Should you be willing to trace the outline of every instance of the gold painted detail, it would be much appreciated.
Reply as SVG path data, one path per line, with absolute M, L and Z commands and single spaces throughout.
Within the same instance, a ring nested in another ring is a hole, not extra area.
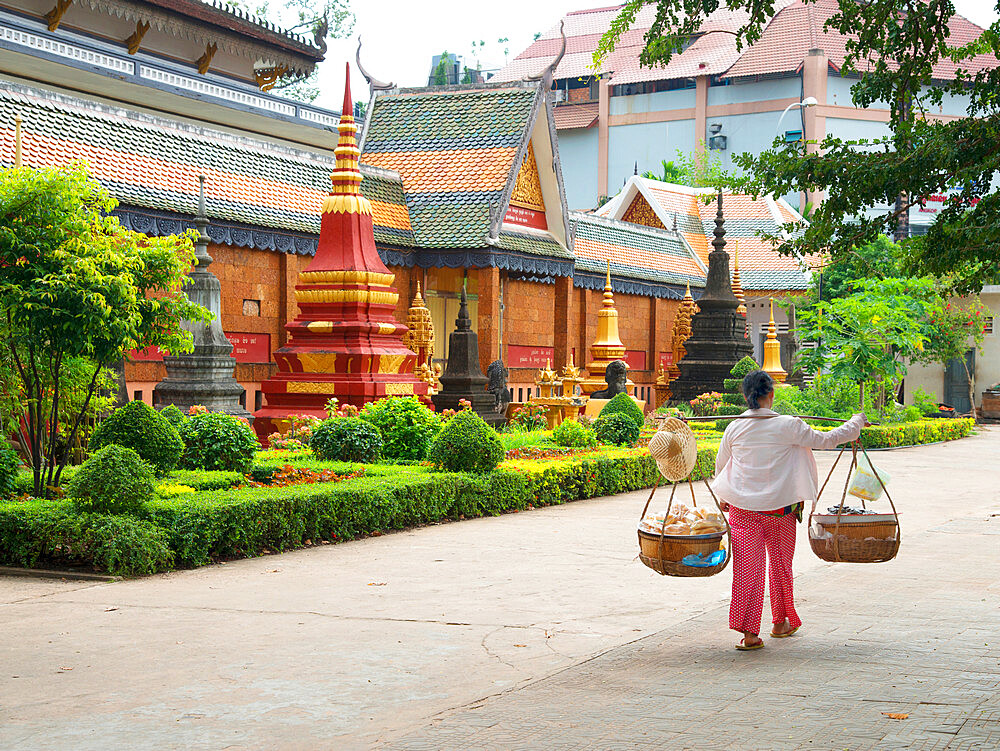
M 314 333 L 331 333 L 334 328 L 334 323 L 329 321 L 311 321 L 306 326 L 307 330 Z
M 127 48 L 128 54 L 135 55 L 139 49 L 144 36 L 148 31 L 151 25 L 147 22 L 137 21 L 135 30 L 124 42 Z
M 622 221 L 662 229 L 666 228 L 644 197 L 641 194 L 636 196 L 622 217 Z
M 365 284 L 387 286 L 391 286 L 395 278 L 395 274 L 353 270 L 323 270 L 319 271 L 304 271 L 299 274 L 299 283 L 310 284 L 326 283 Z
M 335 389 L 335 384 L 331 383 L 307 382 L 289 381 L 286 385 L 286 389 L 287 393 L 317 394 L 333 394 Z
M 322 373 L 331 374 L 337 372 L 336 367 L 337 353 L 311 353 L 299 352 L 298 359 L 301 364 L 304 371 L 311 373 Z
M 764 352 L 762 370 L 769 374 L 776 383 L 784 383 L 787 377 L 787 372 L 782 368 L 780 358 L 780 343 L 777 339 L 776 332 L 776 328 L 773 315 L 773 297 L 770 300 L 770 318 L 767 335 L 764 344 Z
M 213 58 L 217 51 L 217 44 L 213 42 L 207 45 L 204 53 L 200 56 L 196 62 L 197 67 L 199 74 L 205 74 L 208 70 L 211 64 Z
M 337 195 L 328 195 L 324 200 L 322 206 L 322 213 L 335 213 L 372 215 L 372 210 L 370 201 L 366 198 L 362 196 L 355 195 L 335 194 Z
M 384 386 L 386 395 L 393 396 L 414 395 L 414 383 L 386 383 Z
M 403 345 L 417 354 L 417 363 L 425 366 L 427 370 L 421 380 L 427 380 L 429 375 L 432 383 L 433 376 L 429 373 L 434 344 L 435 336 L 431 314 L 424 301 L 421 294 L 420 283 L 418 282 L 415 296 L 408 311 L 406 324 L 408 329 L 403 335 Z
M 529 141 L 528 148 L 524 159 L 517 175 L 510 202 L 511 205 L 543 212 L 545 211 L 544 203 L 538 171 L 533 149 L 533 144 Z
M 746 317 L 748 312 L 745 303 L 745 296 L 744 291 L 741 285 L 741 280 L 739 268 L 738 251 L 738 241 L 734 239 L 730 241 L 733 245 L 733 251 L 734 267 L 732 275 L 731 284 L 732 290 L 739 303 L 737 309 L 737 313 Z
M 58 28 L 63 16 L 72 4 L 73 0 L 57 0 L 55 7 L 43 15 L 47 21 L 49 31 L 54 31 Z
M 587 366 L 588 376 L 581 385 L 582 392 L 588 395 L 605 387 L 604 375 L 607 365 L 614 360 L 624 359 L 626 349 L 620 338 L 618 320 L 618 313 L 615 306 L 610 274 L 610 261 L 608 261 L 606 279 L 602 307 L 598 312 L 597 336 L 590 348 L 592 361 Z
M 278 79 L 289 72 L 288 65 L 280 64 L 273 67 L 261 70 L 254 69 L 255 80 L 261 91 L 269 91 L 274 87 Z
M 406 358 L 406 355 L 379 355 L 378 373 L 398 374 Z
M 396 329 L 396 325 L 391 323 L 378 323 L 378 333 L 382 335 L 388 335 L 394 333 Z
M 690 288 L 688 284 L 686 292 L 679 309 L 674 319 L 671 344 L 671 350 L 673 354 L 672 361 L 667 370 L 668 382 L 677 379 L 680 375 L 679 362 L 687 354 L 683 345 L 691 334 L 691 323 L 693 316 L 697 311 L 697 307 L 690 292 Z
M 396 305 L 398 294 L 394 292 L 385 292 L 365 290 L 317 289 L 309 290 L 295 289 L 295 298 L 298 303 L 340 303 L 344 302 L 357 303 Z

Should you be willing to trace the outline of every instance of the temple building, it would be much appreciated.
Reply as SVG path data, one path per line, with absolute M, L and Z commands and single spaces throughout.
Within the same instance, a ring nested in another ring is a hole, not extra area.
M 125 226 L 150 234 L 171 234 L 193 225 L 198 208 L 199 175 L 205 175 L 208 251 L 222 290 L 220 322 L 234 349 L 236 380 L 246 389 L 245 408 L 252 413 L 263 407 L 262 384 L 278 374 L 274 353 L 290 343 L 288 326 L 297 317 L 296 286 L 319 246 L 321 211 L 336 164 L 338 114 L 278 96 L 271 87 L 278 79 L 306 73 L 324 56 L 322 45 L 225 6 L 196 1 L 109 0 L 100 4 L 69 4 L 55 24 L 46 7 L 0 7 L 0 19 L 10 30 L 0 50 L 0 163 L 14 163 L 14 119 L 22 118 L 24 164 L 38 168 L 80 159 L 121 204 L 115 212 Z M 553 96 L 537 75 L 532 80 L 409 89 L 375 83 L 359 135 L 361 193 L 371 204 L 375 248 L 395 280 L 394 320 L 404 325 L 418 291 L 430 312 L 434 335 L 428 370 L 445 365 L 464 286 L 471 328 L 478 334 L 481 370 L 498 358 L 508 366 L 512 400 L 524 401 L 534 392 L 538 368 L 589 363 L 609 268 L 621 339 L 636 397 L 652 405 L 657 372 L 673 360 L 672 323 L 688 286 L 696 300 L 705 284 L 712 211 L 689 189 L 634 178 L 596 214 L 569 211 Z M 726 217 L 730 240 L 739 239 L 742 281 L 753 328 L 766 321 L 763 300 L 804 290 L 809 270 L 752 243 L 754 231 L 797 216 L 784 201 L 726 196 Z M 136 352 L 125 369 L 130 397 L 152 402 L 154 388 L 166 375 L 160 352 Z

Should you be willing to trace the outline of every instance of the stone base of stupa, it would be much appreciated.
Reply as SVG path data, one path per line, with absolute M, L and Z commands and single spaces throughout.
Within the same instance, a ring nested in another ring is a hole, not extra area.
M 178 358 L 163 358 L 169 373 L 153 390 L 153 407 L 160 409 L 172 404 L 186 414 L 192 406 L 203 406 L 211 412 L 228 414 L 252 421 L 254 416 L 240 403 L 245 396 L 245 389 L 234 378 L 235 359 L 228 357 L 203 357 L 188 355 Z

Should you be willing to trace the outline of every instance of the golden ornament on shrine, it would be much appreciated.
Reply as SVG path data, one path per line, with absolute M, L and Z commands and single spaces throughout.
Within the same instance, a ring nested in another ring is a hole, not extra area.
M 671 345 L 672 361 L 667 369 L 668 383 L 678 378 L 680 374 L 678 363 L 686 354 L 684 344 L 691 335 L 691 323 L 694 315 L 698 310 L 690 291 L 690 287 L 688 283 L 685 294 L 674 320 Z
M 746 317 L 748 312 L 745 302 L 745 295 L 742 287 L 739 269 L 738 252 L 738 240 L 730 240 L 733 247 L 733 252 L 734 266 L 731 285 L 734 296 L 738 299 L 739 305 L 737 309 L 737 313 Z
M 575 366 L 574 358 L 571 351 L 569 360 L 561 372 L 562 395 L 565 397 L 571 397 L 575 395 L 575 391 L 576 385 L 582 383 L 584 379 L 579 368 Z
M 602 307 L 598 314 L 597 336 L 590 349 L 592 360 L 587 366 L 588 376 L 581 385 L 582 394 L 589 395 L 606 387 L 604 377 L 607 366 L 615 360 L 625 360 L 625 345 L 620 341 L 618 315 L 614 300 L 610 274 L 610 260 L 607 266 L 606 284 L 604 290 Z
M 770 300 L 770 319 L 767 336 L 764 345 L 764 353 L 762 370 L 769 374 L 776 383 L 784 383 L 788 374 L 781 366 L 780 353 L 780 343 L 776 336 L 776 328 L 773 316 L 773 297 Z
M 557 374 L 551 367 L 551 362 L 547 359 L 545 368 L 539 370 L 535 382 L 541 389 L 543 397 L 552 397 L 556 395 L 552 392 L 557 384 Z
M 430 366 L 435 339 L 431 313 L 422 297 L 420 283 L 418 280 L 415 295 L 408 310 L 407 319 L 408 330 L 403 336 L 403 342 L 406 347 L 417 354 L 417 362 Z

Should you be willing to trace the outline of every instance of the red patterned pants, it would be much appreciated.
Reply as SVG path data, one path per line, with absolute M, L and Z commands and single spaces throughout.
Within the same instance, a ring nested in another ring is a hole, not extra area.
M 802 624 L 794 608 L 792 562 L 794 554 L 796 531 L 796 517 L 793 513 L 780 516 L 767 515 L 730 506 L 729 519 L 731 531 L 733 566 L 733 581 L 730 614 L 730 629 L 759 635 L 761 623 L 765 582 L 765 568 L 769 562 L 769 586 L 772 622 L 778 624 L 787 618 L 792 628 Z

